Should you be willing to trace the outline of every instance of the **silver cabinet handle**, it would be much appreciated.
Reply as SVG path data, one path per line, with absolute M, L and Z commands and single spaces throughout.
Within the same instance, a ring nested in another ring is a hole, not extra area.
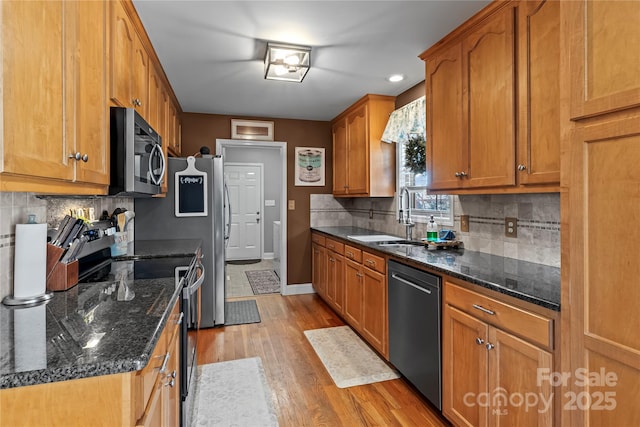
M 467 175 L 467 173 L 463 171 L 464 172 L 460 172 L 460 177 L 466 177 Z
M 182 324 L 184 316 L 184 312 L 181 312 L 179 317 L 176 323 L 176 325 L 178 325 Z
M 82 155 L 81 160 L 86 163 L 87 161 L 88 163 L 88 158 L 89 158 L 87 154 L 83 154 L 85 155 Z
M 461 173 L 459 172 L 455 172 L 454 176 L 455 174 L 455 178 L 456 177 L 460 178 L 461 177 Z
M 495 315 L 495 312 L 491 310 L 485 308 L 477 304 L 473 304 L 473 308 L 474 308 L 483 312 L 490 315 Z
M 167 364 L 170 357 L 170 352 L 167 352 L 165 355 L 162 365 L 159 372 L 164 372 L 166 369 Z
M 526 165 L 522 164 L 520 164 L 517 166 L 517 170 L 520 171 L 525 171 L 527 169 Z
M 477 337 L 475 341 L 476 341 L 476 344 L 480 345 L 484 344 L 484 340 L 479 337 Z
M 486 346 L 487 350 L 492 350 L 495 346 L 493 344 L 489 343 L 487 343 Z

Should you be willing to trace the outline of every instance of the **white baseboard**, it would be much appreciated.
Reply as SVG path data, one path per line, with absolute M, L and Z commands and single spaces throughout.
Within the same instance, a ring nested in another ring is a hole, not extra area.
M 315 293 L 311 283 L 307 283 L 303 284 L 298 284 L 288 285 L 284 287 L 284 291 L 282 295 L 286 296 L 289 295 L 293 295 L 308 294 Z
M 263 255 L 262 259 L 266 260 L 270 259 L 274 259 L 274 253 L 272 252 L 264 252 Z

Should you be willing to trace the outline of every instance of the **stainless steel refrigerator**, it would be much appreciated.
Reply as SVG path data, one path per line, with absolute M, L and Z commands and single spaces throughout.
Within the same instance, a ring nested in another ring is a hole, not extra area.
M 168 190 L 165 198 L 143 198 L 134 200 L 135 218 L 134 234 L 136 240 L 187 239 L 202 239 L 203 264 L 205 269 L 205 280 L 201 289 L 201 318 L 200 327 L 212 327 L 225 324 L 225 239 L 228 228 L 227 218 L 231 215 L 225 216 L 227 196 L 224 180 L 223 161 L 222 156 L 205 156 L 195 159 L 195 168 L 207 174 L 206 216 L 176 216 L 176 194 L 175 173 L 184 171 L 187 167 L 187 158 L 169 158 L 167 170 Z

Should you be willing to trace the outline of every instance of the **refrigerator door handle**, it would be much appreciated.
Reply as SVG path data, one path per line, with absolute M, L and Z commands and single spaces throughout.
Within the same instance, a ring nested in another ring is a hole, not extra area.
M 226 219 L 225 230 L 224 241 L 225 239 L 225 248 L 228 244 L 228 242 L 230 238 L 231 230 L 231 226 L 232 208 L 230 199 L 229 190 L 226 182 L 225 180 L 224 185 L 225 193 L 227 201 L 227 203 L 228 215 Z

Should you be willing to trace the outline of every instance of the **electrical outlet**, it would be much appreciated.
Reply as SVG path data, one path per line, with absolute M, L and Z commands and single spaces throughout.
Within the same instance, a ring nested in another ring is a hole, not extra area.
M 295 200 L 288 200 L 288 210 L 295 210 Z
M 505 237 L 509 237 L 516 238 L 517 236 L 517 218 L 513 217 L 506 217 L 505 220 Z
M 469 232 L 469 215 L 461 215 L 461 219 L 460 230 L 462 232 Z

